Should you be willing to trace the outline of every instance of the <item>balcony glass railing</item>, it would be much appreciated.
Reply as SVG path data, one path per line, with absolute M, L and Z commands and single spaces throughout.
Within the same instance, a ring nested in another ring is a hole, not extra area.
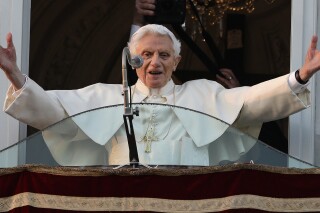
M 235 128 L 220 120 L 208 115 L 192 110 L 181 107 L 157 104 L 133 104 L 133 108 L 139 108 L 139 116 L 134 115 L 133 122 L 133 131 L 135 135 L 135 142 L 137 149 L 139 164 L 147 166 L 212 166 L 243 163 L 251 163 L 282 167 L 313 168 L 314 166 L 279 151 L 253 137 L 247 135 Z M 123 116 L 124 109 L 123 105 L 114 105 L 84 112 L 65 119 L 16 143 L 12 146 L 0 151 L 0 167 L 8 167 L 29 164 L 40 164 L 50 166 L 83 166 L 114 167 L 130 164 L 128 143 Z

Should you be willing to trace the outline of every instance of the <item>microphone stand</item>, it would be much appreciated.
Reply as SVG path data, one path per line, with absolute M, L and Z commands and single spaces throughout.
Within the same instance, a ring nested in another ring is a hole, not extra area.
M 123 85 L 124 107 L 124 112 L 123 116 L 126 132 L 128 142 L 129 150 L 129 157 L 130 165 L 134 168 L 139 165 L 139 160 L 136 143 L 133 125 L 132 123 L 133 117 L 134 114 L 138 116 L 139 116 L 139 112 L 138 109 L 133 110 L 131 104 L 130 102 L 129 104 L 129 90 L 127 74 L 127 69 L 126 60 L 128 60 L 130 64 L 131 62 L 131 58 L 130 53 L 128 47 L 123 48 L 122 57 L 122 67 Z
M 133 125 L 132 123 L 133 117 L 133 115 L 139 116 L 139 111 L 137 106 L 135 109 L 132 109 L 132 106 L 130 102 L 129 95 L 129 90 L 127 74 L 127 67 L 126 60 L 128 60 L 128 62 L 133 68 L 137 68 L 141 67 L 143 63 L 142 59 L 137 61 L 131 59 L 130 53 L 128 47 L 123 48 L 122 57 L 122 69 L 123 85 L 124 107 L 124 112 L 123 116 L 125 127 L 127 138 L 129 149 L 129 164 L 121 165 L 114 168 L 115 169 L 116 169 L 129 165 L 133 167 L 131 168 L 138 168 L 140 164 L 147 168 L 152 168 L 152 167 L 140 163 L 139 160 L 136 142 Z

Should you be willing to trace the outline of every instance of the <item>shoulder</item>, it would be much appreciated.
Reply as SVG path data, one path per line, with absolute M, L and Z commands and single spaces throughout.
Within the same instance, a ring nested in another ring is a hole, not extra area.
M 95 83 L 97 84 L 93 84 L 80 89 L 70 90 L 66 92 L 69 93 L 76 95 L 84 96 L 93 95 L 97 97 L 101 96 L 105 97 L 114 94 L 121 94 L 122 88 L 120 84 L 113 84 Z
M 73 114 L 91 109 L 100 107 L 105 106 L 118 104 L 122 103 L 123 99 L 122 92 L 122 88 L 120 84 L 109 84 L 97 83 L 80 89 L 70 90 L 58 90 L 48 91 L 51 96 L 55 96 L 59 100 L 61 104 L 66 110 L 69 114 Z
M 225 89 L 223 86 L 215 81 L 204 79 L 196 79 L 198 80 L 194 80 L 188 81 L 181 85 L 178 85 L 177 88 L 178 89 L 182 91 L 186 90 L 190 90 L 197 91 L 197 90 L 201 91 L 216 90 Z
M 121 89 L 121 85 L 119 84 L 110 84 L 100 83 L 96 83 L 91 85 L 90 85 L 80 89 L 75 90 L 78 91 L 85 91 L 90 90 L 101 89 L 105 90 L 112 89 Z

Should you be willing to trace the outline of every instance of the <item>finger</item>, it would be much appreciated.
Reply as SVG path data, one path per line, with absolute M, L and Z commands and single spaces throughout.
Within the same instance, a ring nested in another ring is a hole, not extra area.
M 229 75 L 234 76 L 234 74 L 232 70 L 227 68 L 223 68 L 219 70 L 221 71 L 221 72 L 225 74 L 231 76 Z
M 136 6 L 137 9 L 146 10 L 155 10 L 156 7 L 155 4 L 147 3 L 137 3 Z
M 221 70 L 219 71 L 228 72 L 232 72 L 232 70 L 227 68 L 222 68 L 218 70 Z
M 147 15 L 151 16 L 154 15 L 155 5 L 150 4 L 146 4 L 142 5 L 141 3 L 141 5 L 137 4 L 136 7 L 138 14 L 143 15 Z
M 311 60 L 314 56 L 317 45 L 317 40 L 318 40 L 317 36 L 313 36 L 310 43 L 310 46 L 307 52 L 307 60 Z
M 225 78 L 220 76 L 221 75 L 216 75 L 217 81 L 220 82 L 224 82 L 227 80 Z
M 156 0 L 137 0 L 136 3 L 143 4 L 150 4 L 155 5 L 156 4 Z
M 12 40 L 12 33 L 9 32 L 6 37 L 7 43 L 7 48 L 14 48 L 14 46 Z
M 228 82 L 230 81 L 225 78 L 218 75 L 216 75 L 217 81 L 218 82 L 223 85 L 223 86 L 228 87 L 230 82 Z
M 228 73 L 227 72 L 225 69 L 221 69 L 219 70 L 222 75 L 226 77 Z
M 231 70 L 225 69 L 224 70 L 220 70 L 224 77 L 229 80 L 232 79 L 236 78 L 235 77 L 235 76 Z
M 312 50 L 315 50 L 317 46 L 317 42 L 318 38 L 315 34 L 312 38 L 311 42 L 310 47 Z
M 150 10 L 145 10 L 137 9 L 138 14 L 145 16 L 153 16 L 155 14 L 154 11 Z
M 156 2 L 156 0 L 137 0 L 138 3 L 144 3 L 155 4 Z
M 155 5 L 155 0 L 137 0 L 136 3 L 136 8 L 139 9 L 144 10 L 142 9 L 149 10 L 154 10 L 156 6 Z

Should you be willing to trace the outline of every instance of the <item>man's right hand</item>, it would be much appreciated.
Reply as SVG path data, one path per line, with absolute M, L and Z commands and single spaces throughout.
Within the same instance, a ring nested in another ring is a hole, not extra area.
M 7 77 L 14 87 L 17 90 L 21 89 L 25 82 L 25 78 L 18 68 L 16 61 L 17 61 L 16 56 L 16 51 L 13 42 L 11 33 L 8 33 L 6 38 L 7 44 L 7 48 L 3 48 L 0 44 L 0 68 L 3 70 Z

